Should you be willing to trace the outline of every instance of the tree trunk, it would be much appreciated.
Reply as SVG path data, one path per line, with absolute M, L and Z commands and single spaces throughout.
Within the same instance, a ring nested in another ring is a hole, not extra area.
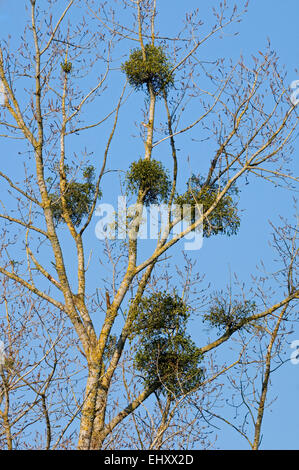
M 90 368 L 85 391 L 84 403 L 82 408 L 82 412 L 78 445 L 78 450 L 89 450 L 91 446 L 91 442 L 95 418 L 96 418 L 97 406 L 97 399 L 101 367 L 95 368 Z

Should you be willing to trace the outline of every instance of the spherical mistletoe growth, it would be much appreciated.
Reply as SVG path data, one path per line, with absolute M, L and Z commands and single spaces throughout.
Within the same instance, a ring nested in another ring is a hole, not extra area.
M 155 94 L 159 94 L 163 90 L 167 91 L 169 87 L 173 86 L 174 82 L 174 77 L 172 71 L 172 66 L 166 56 L 161 46 L 157 47 L 148 43 L 145 47 L 146 60 L 144 60 L 142 50 L 138 49 L 133 50 L 128 61 L 127 61 L 122 65 L 122 69 L 125 73 L 131 86 L 132 86 L 137 90 L 141 89 L 143 85 L 147 85 L 147 92 L 149 89 L 149 85 L 150 83 Z
M 137 161 L 132 163 L 126 175 L 127 187 L 128 192 L 136 195 L 140 189 L 143 194 L 143 201 L 145 205 L 166 201 L 170 193 L 171 183 L 167 172 L 160 161 L 154 160 L 146 160 L 140 159 Z
M 207 237 L 218 234 L 225 234 L 229 236 L 237 233 L 240 225 L 240 220 L 236 206 L 233 197 L 238 194 L 238 189 L 235 187 L 231 187 L 218 203 L 215 209 L 212 211 L 207 220 L 204 221 L 203 228 L 203 235 Z M 207 187 L 203 187 L 203 180 L 197 176 L 193 175 L 189 180 L 187 184 L 188 190 L 184 193 L 176 198 L 175 203 L 181 206 L 185 204 L 190 204 L 193 210 L 192 215 L 194 217 L 196 205 L 198 204 L 202 204 L 204 213 L 213 205 L 221 189 L 218 184 L 214 184 Z
M 62 70 L 67 74 L 69 74 L 71 72 L 72 68 L 72 63 L 70 62 L 64 61 L 66 62 L 62 62 L 61 65 Z
M 68 212 L 72 221 L 75 226 L 79 226 L 81 223 L 83 218 L 86 217 L 91 209 L 96 189 L 94 182 L 94 172 L 95 170 L 93 166 L 87 166 L 83 171 L 83 178 L 84 182 L 71 181 L 66 184 L 67 189 L 64 195 L 66 200 L 66 204 Z M 60 192 L 58 188 L 58 184 L 56 184 L 57 190 L 56 192 L 50 194 L 50 198 L 52 202 L 51 206 L 53 215 L 57 223 L 64 221 L 63 216 L 63 212 Z M 71 169 L 66 165 L 65 170 L 67 177 Z M 48 182 L 53 186 L 53 178 L 48 178 Z
M 134 362 L 136 368 L 143 376 L 146 385 L 150 387 L 154 386 L 162 393 L 180 396 L 193 390 L 199 385 L 203 377 L 203 372 L 199 365 L 202 356 L 199 350 L 186 332 L 187 321 L 190 315 L 188 307 L 176 294 L 171 295 L 161 291 L 148 297 L 141 298 L 134 313 L 135 319 L 131 336 L 131 340 L 136 339 L 135 347 L 136 353 Z
M 256 312 L 256 303 L 251 301 L 240 301 L 228 299 L 225 298 L 220 294 L 214 298 L 211 306 L 208 313 L 204 314 L 203 320 L 208 322 L 212 326 L 216 327 L 220 330 L 224 329 L 229 330 L 234 329 L 238 325 L 247 324 L 247 318 L 252 315 Z

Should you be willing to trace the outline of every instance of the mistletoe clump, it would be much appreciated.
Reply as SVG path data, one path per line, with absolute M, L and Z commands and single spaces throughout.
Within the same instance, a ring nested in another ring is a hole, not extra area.
M 203 235 L 207 237 L 218 234 L 225 234 L 229 236 L 237 233 L 240 225 L 240 220 L 234 200 L 234 196 L 238 194 L 238 189 L 232 186 L 222 198 L 203 224 Z M 214 184 L 206 186 L 203 185 L 203 180 L 197 176 L 193 175 L 189 180 L 187 184 L 188 190 L 184 193 L 176 198 L 175 203 L 181 207 L 187 204 L 191 206 L 191 214 L 192 222 L 195 222 L 195 209 L 198 204 L 202 204 L 204 213 L 213 205 L 221 189 L 218 185 Z
M 61 67 L 64 72 L 64 73 L 69 74 L 72 70 L 72 63 L 67 61 L 61 63 Z
M 142 191 L 143 201 L 145 205 L 166 201 L 170 193 L 171 183 L 168 175 L 161 162 L 154 160 L 146 160 L 140 159 L 137 161 L 132 163 L 126 175 L 127 189 L 129 193 L 135 194 Z
M 145 55 L 145 61 L 144 59 L 142 49 L 137 49 L 133 50 L 128 60 L 122 65 L 122 69 L 126 74 L 129 84 L 137 90 L 141 89 L 145 84 L 147 87 L 148 92 L 151 84 L 153 92 L 157 95 L 160 91 L 165 90 L 165 91 L 174 84 L 174 77 L 172 71 L 172 66 L 166 56 L 161 46 L 157 47 L 151 44 L 147 44 L 144 49 Z
M 211 306 L 208 313 L 204 314 L 203 320 L 208 322 L 211 326 L 216 327 L 220 330 L 224 329 L 227 330 L 234 330 L 236 327 L 247 323 L 248 317 L 254 314 L 256 310 L 256 303 L 252 301 L 240 301 L 228 299 L 225 298 L 219 294 L 214 298 Z
M 87 166 L 83 171 L 83 182 L 73 181 L 72 179 L 66 183 L 66 190 L 64 195 L 66 202 L 66 207 L 73 224 L 76 226 L 80 225 L 84 217 L 88 215 L 92 206 L 96 190 L 96 186 L 94 182 L 94 176 L 95 168 L 92 166 Z M 57 191 L 49 194 L 51 201 L 51 206 L 54 219 L 58 223 L 64 221 L 62 204 L 60 191 L 57 187 Z M 70 169 L 67 165 L 65 168 L 66 176 L 70 174 Z M 48 177 L 48 181 L 53 185 L 53 179 Z
M 203 377 L 203 370 L 198 366 L 202 356 L 200 351 L 186 332 L 187 321 L 190 315 L 189 310 L 185 303 L 179 298 L 177 294 L 171 295 L 165 292 L 159 292 L 147 297 L 141 298 L 134 312 L 135 319 L 130 339 L 138 339 L 135 346 L 136 352 L 134 362 L 136 369 L 142 373 L 146 386 L 155 388 L 165 394 L 174 394 L 178 397 L 195 389 L 200 383 Z

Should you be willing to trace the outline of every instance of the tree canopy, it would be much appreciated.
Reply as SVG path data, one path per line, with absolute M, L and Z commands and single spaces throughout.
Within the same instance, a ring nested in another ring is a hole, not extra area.
M 236 56 L 230 48 L 247 12 L 247 1 L 234 6 L 231 1 L 204 3 L 199 10 L 193 0 L 193 11 L 181 13 L 186 5 L 177 1 L 180 14 L 173 16 L 174 3 L 166 0 L 118 0 L 100 3 L 93 0 L 26 0 L 16 16 L 25 31 L 15 28 L 5 37 L 5 24 L 0 39 L 0 135 L 3 160 L 0 173 L 1 199 L 0 288 L 0 449 L 158 450 L 163 449 L 204 449 L 217 447 L 218 433 L 224 436 L 228 426 L 253 450 L 261 448 L 264 416 L 273 397 L 271 386 L 272 373 L 289 363 L 290 336 L 298 318 L 298 217 L 292 218 L 289 205 L 278 220 L 278 202 L 288 201 L 297 190 L 296 149 L 298 114 L 283 68 L 271 44 L 250 56 Z M 255 270 L 251 265 L 265 248 L 269 240 L 272 259 Z M 270 218 L 271 235 L 258 225 Z M 101 216 L 102 238 L 97 240 L 96 223 Z M 241 265 L 243 279 L 229 269 Z M 205 243 L 192 243 L 201 233 Z M 220 57 L 224 47 L 232 57 Z M 124 210 L 119 201 L 131 204 Z M 162 231 L 163 213 L 167 221 Z

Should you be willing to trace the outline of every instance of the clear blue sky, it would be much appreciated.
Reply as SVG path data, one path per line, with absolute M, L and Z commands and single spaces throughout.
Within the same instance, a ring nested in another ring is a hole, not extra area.
M 225 288 L 229 281 L 229 273 L 236 273 L 245 283 L 250 281 L 250 274 L 256 272 L 256 266 L 262 258 L 271 271 L 273 267 L 273 252 L 267 243 L 270 235 L 269 219 L 275 223 L 279 222 L 279 215 L 293 216 L 292 199 L 294 195 L 282 190 L 256 183 L 256 190 L 252 191 L 252 186 L 242 188 L 240 207 L 244 209 L 240 231 L 237 237 L 215 237 L 205 241 L 202 249 L 194 257 L 198 257 L 198 264 L 206 275 L 207 281 L 211 282 L 214 288 Z M 299 65 L 299 56 L 298 0 L 251 0 L 249 10 L 239 25 L 231 30 L 239 30 L 239 37 L 228 33 L 221 42 L 213 40 L 203 51 L 207 58 L 220 56 L 231 57 L 235 60 L 243 53 L 245 61 L 267 46 L 267 39 L 270 38 L 273 49 L 277 51 L 281 64 L 285 64 L 290 82 L 299 78 L 299 72 L 295 72 Z M 263 429 L 263 448 L 272 449 L 299 449 L 298 427 L 299 419 L 298 403 L 299 381 L 299 366 L 288 364 L 273 376 L 273 393 L 278 396 L 271 413 L 266 412 Z M 133 126 L 126 130 L 125 122 L 132 123 L 141 116 L 135 116 L 136 110 L 134 102 L 129 104 L 125 116 L 121 116 L 122 129 L 120 136 L 114 142 L 111 148 L 111 158 L 110 169 L 127 167 L 127 161 L 135 159 L 133 146 L 135 142 L 129 136 L 126 142 L 122 140 L 134 132 Z M 191 10 L 198 7 L 204 19 L 209 12 L 212 3 L 205 0 L 189 0 L 185 2 L 178 0 L 159 0 L 163 5 L 160 21 L 161 32 L 163 26 L 178 29 L 186 9 Z M 1 0 L 0 5 L 0 39 L 5 38 L 10 33 L 12 45 L 17 37 L 21 34 L 24 24 L 23 0 Z M 236 432 L 225 426 L 219 436 L 217 444 L 221 449 L 248 449 L 247 444 Z M 111 188 L 112 173 L 105 182 L 106 197 L 113 199 L 115 188 Z M 95 152 L 102 139 L 93 134 L 88 143 L 90 149 Z M 195 146 L 191 143 L 183 149 L 185 161 L 189 155 L 192 162 Z M 294 171 L 298 174 L 299 165 L 297 159 L 299 147 L 297 142 L 294 154 L 295 158 Z M 89 237 L 96 250 L 99 245 L 93 233 Z M 291 339 L 299 339 L 298 327 Z M 133 153 L 124 160 L 124 151 Z M 4 165 L 11 171 L 10 163 L 6 161 Z M 110 105 L 108 96 L 106 105 Z

